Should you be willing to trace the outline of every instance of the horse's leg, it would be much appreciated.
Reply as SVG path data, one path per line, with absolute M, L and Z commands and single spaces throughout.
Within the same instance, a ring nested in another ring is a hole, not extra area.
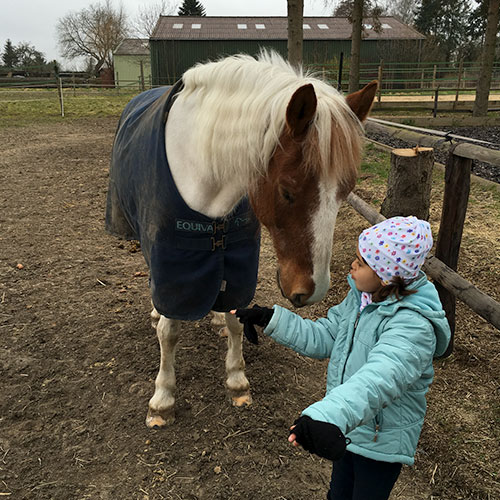
M 173 423 L 175 416 L 174 410 L 175 398 L 174 394 L 176 384 L 175 371 L 174 367 L 176 346 L 178 340 L 180 328 L 180 321 L 166 318 L 165 316 L 160 316 L 156 329 L 160 347 L 161 358 L 159 371 L 155 381 L 155 391 L 153 396 L 149 402 L 149 408 L 146 420 L 147 426 L 151 428 L 156 427 L 161 427 Z
M 239 407 L 250 405 L 252 401 L 251 398 L 249 383 L 244 373 L 245 363 L 242 352 L 242 343 L 243 327 L 234 314 L 225 313 L 228 336 L 228 350 L 226 360 L 226 370 L 227 376 L 226 385 L 228 389 L 234 405 Z
M 211 322 L 212 325 L 216 327 L 220 327 L 219 332 L 219 336 L 222 337 L 227 337 L 228 335 L 228 330 L 226 326 L 225 315 L 225 313 L 218 312 L 214 311 L 212 311 L 213 315 Z
M 150 315 L 151 317 L 151 325 L 153 329 L 156 329 L 160 318 L 161 316 L 153 305 L 153 308 Z

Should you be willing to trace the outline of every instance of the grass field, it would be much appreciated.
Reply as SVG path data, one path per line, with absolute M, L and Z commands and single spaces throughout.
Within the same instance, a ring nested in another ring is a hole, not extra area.
M 80 91 L 64 90 L 64 119 L 61 115 L 61 108 L 57 89 L 28 89 L 20 91 L 0 90 L 0 113 L 2 126 L 24 126 L 30 123 L 39 123 L 87 117 L 119 116 L 125 105 L 136 93 L 122 91 L 118 94 L 116 90 Z

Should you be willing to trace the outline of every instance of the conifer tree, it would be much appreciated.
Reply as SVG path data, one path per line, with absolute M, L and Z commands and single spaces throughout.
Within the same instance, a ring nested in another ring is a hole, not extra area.
M 178 14 L 180 16 L 206 16 L 205 9 L 201 3 L 197 0 L 183 0 L 183 2 L 179 9 Z
M 10 39 L 7 39 L 2 56 L 3 63 L 6 68 L 13 68 L 18 64 L 19 60 L 18 55 Z
M 415 26 L 418 31 L 428 36 L 428 39 L 434 39 L 448 62 L 453 56 L 460 57 L 462 51 L 466 44 L 467 40 L 468 17 L 471 9 L 468 0 L 423 0 L 417 12 L 415 20 Z

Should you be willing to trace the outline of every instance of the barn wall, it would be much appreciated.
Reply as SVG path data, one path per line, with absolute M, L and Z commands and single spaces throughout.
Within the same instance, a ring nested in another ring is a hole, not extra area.
M 205 62 L 236 53 L 258 54 L 261 48 L 274 49 L 286 58 L 287 54 L 287 40 L 281 40 L 178 40 L 150 40 L 151 62 L 153 85 L 169 85 L 175 83 L 187 69 L 199 62 Z M 386 62 L 392 61 L 402 53 L 406 56 L 403 60 L 409 61 L 418 54 L 418 41 L 404 41 L 398 42 L 387 40 L 378 41 L 363 40 L 361 50 L 361 63 L 377 63 L 383 58 Z M 342 51 L 346 62 L 349 58 L 351 44 L 350 40 L 337 40 L 333 41 L 315 40 L 304 40 L 303 50 L 304 64 L 324 64 L 337 65 Z M 402 47 L 398 52 L 397 47 Z
M 140 74 L 140 62 L 142 59 L 143 65 L 144 77 L 146 86 L 147 84 L 148 86 L 151 78 L 151 68 L 150 57 L 146 55 L 141 56 L 137 55 L 114 55 L 114 61 L 115 81 L 116 85 L 123 87 L 130 86 L 136 86 L 139 84 Z

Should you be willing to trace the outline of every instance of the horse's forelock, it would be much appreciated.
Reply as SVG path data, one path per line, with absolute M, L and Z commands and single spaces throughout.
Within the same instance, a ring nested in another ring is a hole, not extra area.
M 285 127 L 286 108 L 291 97 L 298 88 L 309 83 L 313 84 L 318 100 L 316 116 L 304 143 L 305 162 L 308 167 L 319 170 L 321 174 L 341 184 L 347 180 L 350 186 L 356 175 L 361 145 L 360 125 L 343 98 L 335 89 L 320 80 L 293 68 L 276 53 L 266 51 L 261 53 L 258 59 L 245 55 L 232 56 L 219 61 L 195 66 L 183 74 L 184 89 L 179 95 L 180 100 L 195 99 L 197 129 L 194 133 L 200 148 L 200 157 L 211 170 L 215 179 L 224 180 L 233 175 L 246 175 L 250 183 L 264 174 Z

